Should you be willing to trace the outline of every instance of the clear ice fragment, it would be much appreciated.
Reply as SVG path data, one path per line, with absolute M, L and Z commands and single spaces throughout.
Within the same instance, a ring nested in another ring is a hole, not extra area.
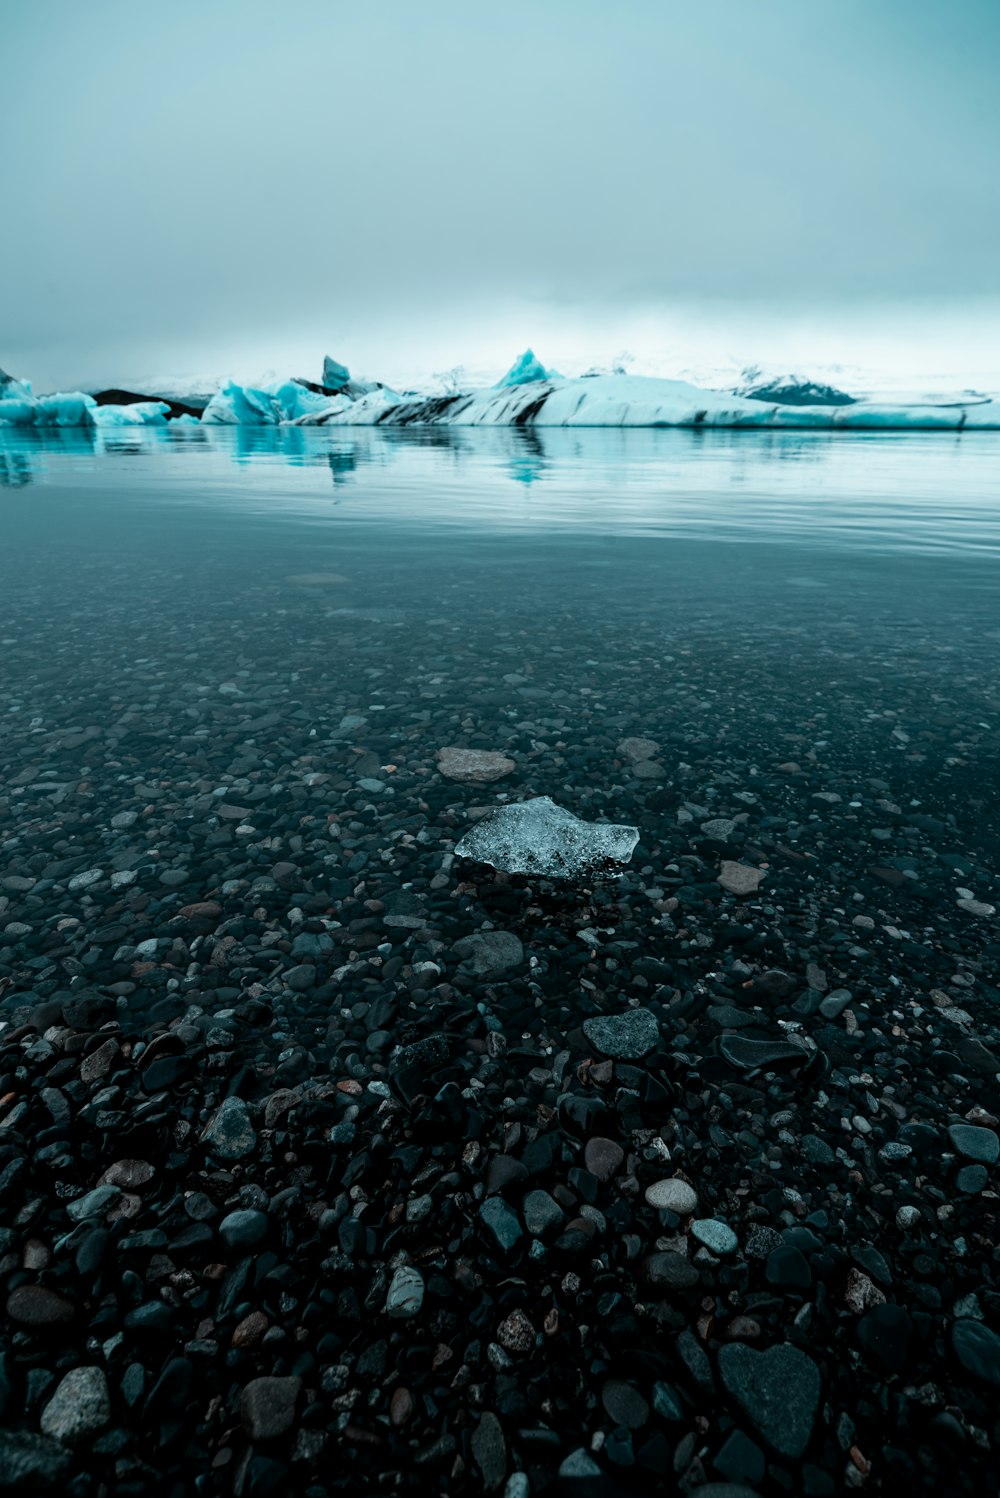
M 599 876 L 617 876 L 629 861 L 640 836 L 637 827 L 583 821 L 545 796 L 492 810 L 463 837 L 455 849 L 456 855 L 487 864 L 499 871 L 568 880 Z

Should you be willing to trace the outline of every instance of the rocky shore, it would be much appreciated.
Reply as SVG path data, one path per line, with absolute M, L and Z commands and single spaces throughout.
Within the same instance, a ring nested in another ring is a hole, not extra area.
M 67 561 L 80 628 L 55 608 L 19 632 L 34 581 L 12 576 L 0 618 L 21 709 L 5 718 L 0 943 L 0 1490 L 88 1495 L 337 1493 L 782 1495 L 996 1493 L 1000 1330 L 997 1172 L 1000 1056 L 994 839 L 980 771 L 993 686 L 976 617 L 951 625 L 956 654 L 929 682 L 927 639 L 872 624 L 827 636 L 789 680 L 781 600 L 765 614 L 679 599 L 677 640 L 643 632 L 660 581 L 641 577 L 618 612 L 553 589 L 539 618 L 534 573 L 479 601 L 475 575 L 450 594 L 448 616 L 420 606 L 385 560 L 353 610 L 305 571 L 190 599 L 151 551 L 140 584 L 113 558 L 92 575 Z M 620 880 L 559 887 L 457 859 L 454 848 L 490 807 L 546 793 L 581 816 L 639 827 L 641 840 Z M 455 779 L 456 747 L 504 761 L 498 778 Z M 871 704 L 886 661 L 893 662 L 891 712 Z

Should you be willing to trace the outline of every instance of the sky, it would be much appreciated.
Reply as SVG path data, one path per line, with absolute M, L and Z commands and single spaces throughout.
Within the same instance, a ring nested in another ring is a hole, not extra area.
M 44 389 L 132 382 L 168 375 L 298 373 L 317 379 L 326 352 L 365 376 L 418 384 L 453 366 L 492 379 L 528 344 L 566 374 L 628 354 L 635 372 L 704 375 L 756 363 L 769 371 L 843 372 L 847 381 L 941 379 L 975 385 L 1000 369 L 1000 118 L 995 81 L 1000 22 L 997 0 L 839 0 L 836 6 L 774 0 L 505 0 L 499 7 L 462 0 L 295 0 L 173 0 L 167 7 L 114 0 L 2 0 L 4 123 L 0 167 L 0 366 Z

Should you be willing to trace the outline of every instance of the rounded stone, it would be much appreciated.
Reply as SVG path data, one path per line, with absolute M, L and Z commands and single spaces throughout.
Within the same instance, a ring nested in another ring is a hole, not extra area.
M 648 1422 L 650 1411 L 649 1404 L 643 1395 L 630 1384 L 622 1380 L 609 1380 L 603 1387 L 601 1398 L 605 1412 L 615 1425 L 631 1430 L 638 1430 Z
M 417 1269 L 406 1264 L 396 1270 L 390 1283 L 385 1308 L 388 1315 L 394 1319 L 407 1319 L 415 1317 L 422 1307 L 425 1289 L 423 1277 Z
M 620 1145 L 609 1139 L 598 1136 L 587 1141 L 584 1153 L 584 1162 L 587 1170 L 600 1181 L 605 1182 L 617 1174 L 624 1162 L 625 1154 Z
M 514 761 L 497 752 L 477 750 L 452 746 L 448 746 L 439 750 L 437 756 L 439 773 L 446 778 L 463 783 L 489 783 L 505 777 L 514 771 L 516 766 Z
M 645 1197 L 647 1204 L 658 1210 L 668 1210 L 680 1217 L 687 1217 L 693 1214 L 698 1204 L 697 1194 L 689 1184 L 679 1178 L 675 1177 L 655 1182 L 646 1188 Z
M 816 1364 L 805 1354 L 789 1344 L 780 1344 L 759 1352 L 741 1343 L 729 1343 L 719 1351 L 719 1368 L 724 1385 L 761 1437 L 781 1456 L 794 1461 L 802 1457 L 809 1443 L 821 1392 L 821 1377 Z
M 253 1441 L 275 1440 L 289 1431 L 294 1422 L 296 1405 L 303 1382 L 299 1377 L 284 1377 L 260 1377 L 247 1384 L 241 1396 L 240 1409 L 243 1427 Z
M 254 1246 L 263 1240 L 268 1230 L 268 1218 L 263 1212 L 255 1210 L 237 1210 L 228 1214 L 219 1225 L 219 1233 L 229 1248 L 246 1248 Z
M 996 1163 L 1000 1157 L 1000 1139 L 995 1131 L 988 1128 L 964 1124 L 954 1124 L 949 1127 L 948 1136 L 956 1151 L 967 1159 L 989 1166 Z
M 111 1417 L 111 1405 L 107 1380 L 102 1369 L 94 1365 L 72 1369 L 63 1377 L 54 1394 L 42 1411 L 40 1425 L 42 1432 L 66 1444 L 73 1444 L 107 1425 Z
M 736 1233 L 726 1224 L 716 1219 L 696 1219 L 691 1226 L 692 1236 L 713 1254 L 721 1257 L 734 1253 L 739 1245 Z
M 974 1319 L 958 1319 L 954 1323 L 950 1332 L 953 1351 L 965 1370 L 978 1378 L 995 1386 L 1000 1386 L 1000 1336 Z
M 640 1059 L 657 1048 L 660 1042 L 660 1026 L 650 1009 L 633 1008 L 616 1015 L 593 1016 L 584 1020 L 582 1028 L 588 1041 L 604 1054 L 615 1059 L 632 1060 Z

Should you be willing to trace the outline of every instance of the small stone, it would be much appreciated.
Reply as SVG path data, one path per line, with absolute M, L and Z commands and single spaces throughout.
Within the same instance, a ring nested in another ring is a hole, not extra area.
M 756 893 L 760 884 L 766 877 L 766 870 L 757 869 L 733 860 L 723 860 L 721 866 L 717 881 L 724 889 L 738 896 L 748 896 Z
M 155 1168 L 145 1160 L 124 1159 L 115 1162 L 106 1169 L 99 1178 L 98 1185 L 114 1185 L 130 1191 L 151 1181 L 155 1174 Z
M 697 1194 L 689 1184 L 677 1177 L 660 1180 L 646 1187 L 645 1196 L 646 1203 L 658 1210 L 668 1210 L 680 1217 L 687 1217 L 693 1214 L 697 1208 L 698 1202 Z
M 282 1377 L 259 1377 L 248 1383 L 243 1390 L 240 1403 L 240 1412 L 244 1428 L 252 1441 L 266 1441 L 276 1439 L 289 1431 L 294 1423 L 296 1406 L 303 1382 L 298 1376 Z
M 975 1319 L 959 1319 L 952 1324 L 951 1339 L 953 1351 L 965 1370 L 980 1379 L 995 1386 L 1000 1386 L 1000 1336 Z
M 921 1216 L 920 1209 L 913 1205 L 904 1205 L 898 1209 L 895 1220 L 898 1227 L 904 1232 L 920 1222 Z
M 651 1287 L 660 1289 L 681 1290 L 689 1288 L 698 1283 L 699 1278 L 698 1269 L 681 1254 L 670 1251 L 651 1254 L 643 1261 L 642 1268 L 643 1276 Z
M 948 1136 L 956 1151 L 968 1159 L 988 1166 L 996 1163 L 1000 1157 L 1000 1139 L 993 1129 L 964 1124 L 952 1124 L 948 1130 Z
M 957 1172 L 955 1182 L 957 1190 L 966 1195 L 977 1195 L 986 1188 L 989 1180 L 989 1174 L 986 1167 L 980 1164 L 973 1164 L 965 1166 Z
M 523 1235 L 521 1225 L 517 1215 L 513 1208 L 499 1196 L 494 1196 L 483 1202 L 479 1209 L 480 1218 L 491 1233 L 498 1246 L 506 1253 L 511 1251 Z
M 770 1252 L 766 1262 L 765 1271 L 767 1281 L 779 1288 L 803 1290 L 808 1289 L 812 1283 L 812 1273 L 808 1262 L 801 1250 L 792 1245 L 784 1244 Z
M 117 1040 L 108 1039 L 99 1047 L 85 1056 L 80 1065 L 80 1076 L 82 1081 L 89 1084 L 101 1079 L 110 1071 L 121 1053 Z
M 122 1189 L 117 1185 L 107 1184 L 97 1186 L 83 1196 L 68 1203 L 66 1207 L 67 1214 L 73 1222 L 81 1222 L 100 1215 L 122 1196 Z
M 860 1315 L 877 1305 L 885 1303 L 885 1296 L 866 1275 L 853 1267 L 849 1272 L 844 1297 L 845 1303 L 855 1314 Z
M 228 1214 L 219 1225 L 220 1235 L 228 1247 L 240 1249 L 252 1247 L 264 1240 L 268 1230 L 268 1218 L 263 1212 L 255 1210 L 237 1210 Z
M 233 1331 L 231 1340 L 234 1347 L 253 1347 L 259 1344 L 269 1327 L 268 1317 L 262 1311 L 250 1311 L 238 1324 Z
M 244 1158 L 254 1150 L 257 1140 L 246 1104 L 241 1098 L 234 1096 L 224 1100 L 205 1129 L 201 1137 L 214 1154 L 225 1160 L 236 1160 Z
M 446 778 L 465 783 L 491 783 L 512 773 L 516 768 L 515 762 L 500 753 L 450 746 L 439 749 L 437 757 L 439 773 Z
M 418 1315 L 422 1307 L 425 1289 L 423 1277 L 415 1267 L 406 1264 L 396 1270 L 390 1283 L 385 1308 L 388 1315 L 394 1319 L 409 1319 Z
M 631 1430 L 638 1430 L 648 1422 L 650 1411 L 649 1404 L 643 1395 L 629 1383 L 621 1380 L 608 1380 L 603 1387 L 601 1397 L 605 1412 L 615 1425 Z
M 536 1332 L 534 1327 L 522 1310 L 516 1309 L 498 1326 L 497 1341 L 509 1352 L 524 1353 L 530 1351 L 535 1344 Z
M 390 1421 L 394 1427 L 399 1428 L 405 1425 L 413 1416 L 415 1409 L 415 1403 L 412 1395 L 406 1387 L 401 1386 L 395 1389 L 391 1398 L 389 1408 Z
M 622 740 L 617 747 L 617 752 L 624 757 L 634 762 L 644 762 L 652 760 L 659 751 L 660 745 L 652 739 L 640 737 L 629 737 Z
M 736 1233 L 726 1224 L 715 1219 L 697 1219 L 691 1223 L 691 1235 L 712 1253 L 720 1257 L 734 1253 L 739 1245 Z
M 518 966 L 524 959 L 523 943 L 512 933 L 501 931 L 476 932 L 456 942 L 451 950 L 460 960 L 460 973 L 473 977 L 484 977 Z
M 650 1010 L 643 1008 L 633 1008 L 616 1015 L 593 1016 L 584 1020 L 582 1028 L 588 1041 L 604 1054 L 615 1059 L 637 1060 L 655 1050 L 660 1043 L 660 1028 L 657 1020 Z
M 67 1444 L 73 1444 L 107 1425 L 111 1417 L 110 1397 L 106 1377 L 102 1369 L 95 1366 L 73 1368 L 61 1380 L 54 1394 L 42 1411 L 40 1425 L 43 1433 Z
M 18 1325 L 28 1327 L 46 1327 L 66 1323 L 72 1320 L 75 1314 L 73 1304 L 54 1291 L 39 1285 L 28 1284 L 17 1287 L 8 1297 L 6 1307 L 8 1316 Z
M 491 1492 L 499 1488 L 506 1476 L 507 1464 L 506 1444 L 500 1422 L 494 1413 L 487 1411 L 482 1414 L 471 1438 L 471 1447 L 473 1458 L 482 1475 L 484 1491 Z
M 598 1136 L 587 1141 L 584 1153 L 585 1168 L 600 1181 L 606 1182 L 619 1172 L 625 1158 L 624 1150 L 612 1140 Z
M 809 1443 L 821 1392 L 821 1378 L 816 1364 L 805 1354 L 789 1344 L 779 1344 L 759 1352 L 741 1343 L 727 1343 L 719 1351 L 719 1368 L 724 1385 L 756 1430 L 778 1455 L 794 1461 L 800 1459 Z
M 0 1493 L 25 1494 L 49 1490 L 67 1476 L 73 1463 L 73 1453 L 58 1441 L 26 1431 L 0 1428 Z
M 527 1193 L 522 1204 L 525 1225 L 529 1234 L 534 1238 L 539 1238 L 562 1224 L 565 1219 L 565 1214 L 549 1193 L 539 1188 Z
M 737 825 L 734 821 L 724 818 L 715 818 L 701 824 L 701 831 L 708 837 L 714 840 L 724 842 L 728 840 L 735 831 Z

